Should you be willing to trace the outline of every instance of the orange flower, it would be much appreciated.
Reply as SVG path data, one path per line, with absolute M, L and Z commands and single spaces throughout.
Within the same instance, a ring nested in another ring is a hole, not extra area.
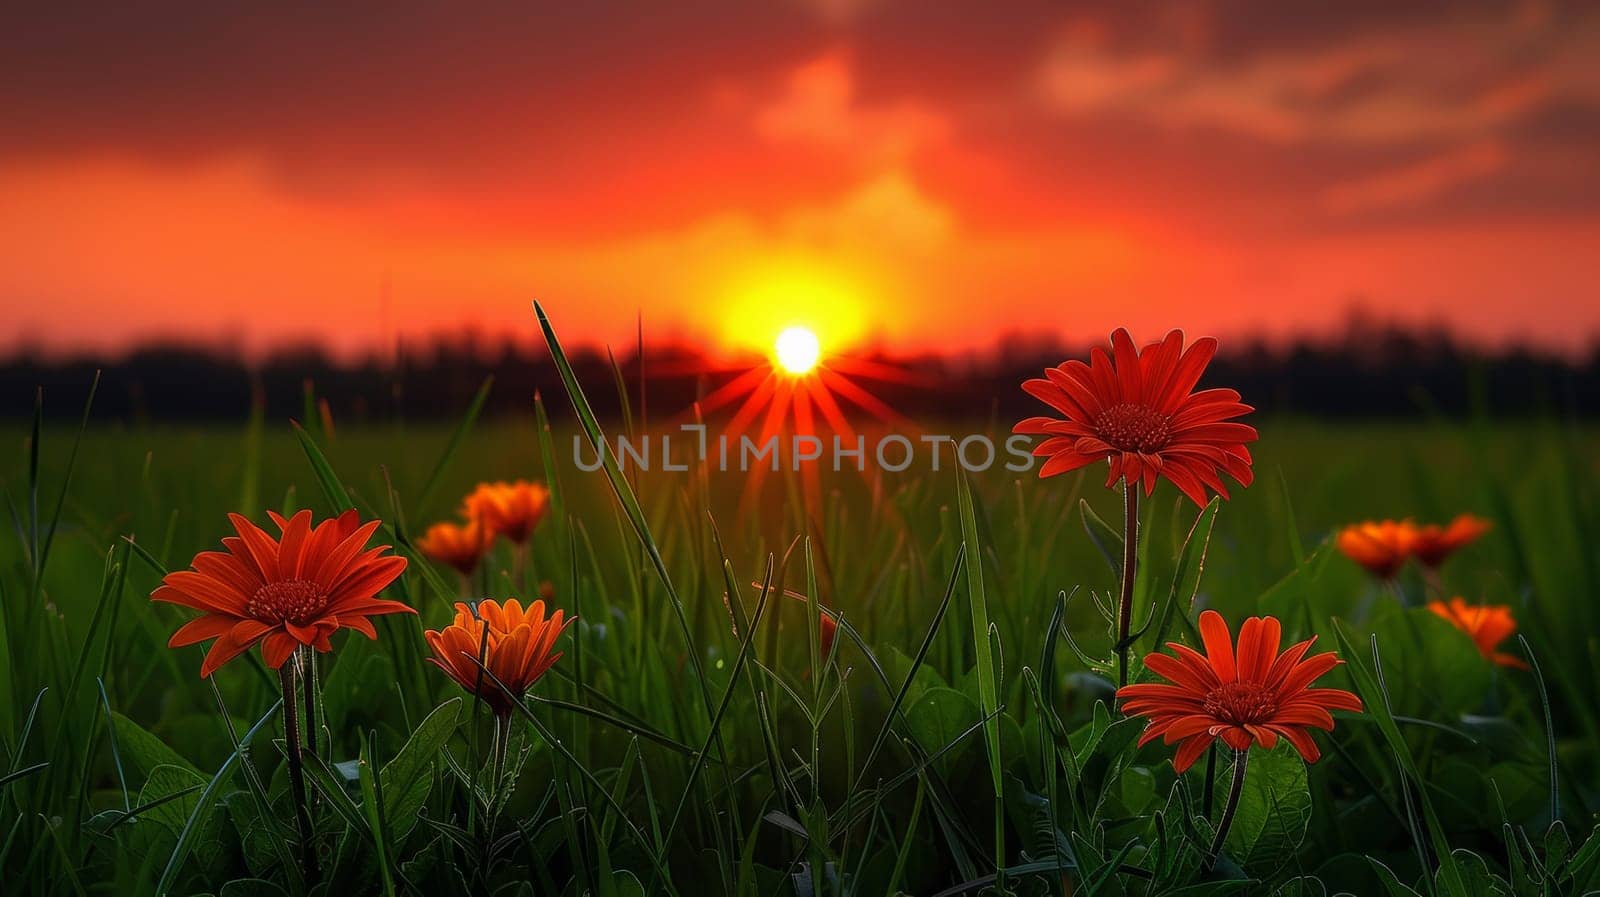
M 482 560 L 490 544 L 491 534 L 475 520 L 464 525 L 446 522 L 437 523 L 430 526 L 416 544 L 418 549 L 432 560 L 449 565 L 464 575 L 470 576 Z
M 1468 514 L 1460 514 L 1444 528 L 1434 523 L 1415 528 L 1413 535 L 1412 554 L 1423 564 L 1431 568 L 1439 566 L 1448 556 L 1460 548 L 1474 541 L 1488 531 L 1492 525 L 1488 520 Z
M 1384 520 L 1363 522 L 1345 527 L 1336 536 L 1336 546 L 1341 552 L 1364 567 L 1375 576 L 1384 579 L 1393 578 L 1411 554 L 1417 528 L 1409 521 Z
M 1234 750 L 1246 750 L 1253 744 L 1272 749 L 1282 736 L 1310 763 L 1321 755 L 1307 728 L 1333 729 L 1331 710 L 1362 711 L 1358 696 L 1340 689 L 1307 687 L 1343 661 L 1330 652 L 1303 659 L 1315 640 L 1315 636 L 1279 653 L 1281 625 L 1274 617 L 1250 617 L 1242 624 L 1236 652 L 1227 625 L 1218 612 L 1207 610 L 1198 619 L 1205 655 L 1179 643 L 1168 643 L 1177 657 L 1154 653 L 1144 657 L 1146 667 L 1173 683 L 1138 683 L 1118 689 L 1124 712 L 1150 718 L 1140 741 L 1141 746 L 1161 736 L 1166 744 L 1180 743 L 1173 762 L 1178 773 L 1186 770 L 1217 737 Z
M 1209 489 L 1229 497 L 1219 471 L 1248 487 L 1252 480 L 1251 456 L 1245 445 L 1259 437 L 1254 427 L 1229 420 L 1254 411 L 1242 402 L 1234 389 L 1193 390 L 1218 346 L 1215 338 L 1201 338 L 1184 351 L 1182 331 L 1172 330 L 1164 340 L 1137 350 L 1127 330 L 1118 328 L 1111 336 L 1111 352 L 1095 346 L 1089 365 L 1075 359 L 1045 371 L 1046 379 L 1027 380 L 1022 388 L 1066 417 L 1032 417 L 1018 423 L 1012 432 L 1048 436 L 1034 450 L 1035 455 L 1049 458 L 1039 470 L 1042 478 L 1110 459 L 1108 487 L 1124 476 L 1132 485 L 1142 481 L 1147 496 L 1161 475 L 1198 504 L 1205 504 Z
M 512 482 L 480 483 L 464 501 L 462 514 L 468 519 L 481 522 L 492 535 L 503 535 L 518 544 L 524 544 L 549 509 L 549 491 L 544 485 L 523 480 Z
M 402 573 L 407 563 L 403 557 L 384 554 L 390 546 L 365 549 L 379 522 L 375 520 L 362 525 L 354 509 L 312 527 L 312 512 L 303 509 L 287 521 L 274 512 L 267 512 L 283 536 L 278 541 L 239 514 L 228 515 L 238 535 L 221 540 L 226 551 L 202 551 L 192 562 L 193 569 L 169 573 L 150 598 L 204 611 L 204 615 L 183 625 L 170 639 L 169 647 L 180 647 L 216 638 L 201 667 L 202 678 L 260 641 L 266 665 L 278 669 L 301 644 L 324 652 L 331 651 L 330 635 L 340 628 L 351 628 L 375 639 L 376 632 L 368 616 L 416 612 L 404 603 L 376 599 L 376 595 Z
M 1497 651 L 1497 647 L 1516 632 L 1516 624 L 1509 607 L 1500 605 L 1470 606 L 1459 596 L 1449 602 L 1433 601 L 1427 604 L 1428 609 L 1451 623 L 1471 638 L 1482 656 L 1499 665 L 1529 670 L 1528 664 L 1517 656 Z
M 550 652 L 557 638 L 576 618 L 563 618 L 563 611 L 557 610 L 546 620 L 544 601 L 536 600 L 525 611 L 516 599 L 507 600 L 503 606 L 494 600 L 486 599 L 478 603 L 476 617 L 468 604 L 457 602 L 454 622 L 440 631 L 425 631 L 425 638 L 436 656 L 427 658 L 469 692 L 478 695 L 498 715 L 508 715 L 513 708 L 513 700 L 493 680 L 483 674 L 477 661 L 482 650 L 483 665 L 519 698 L 563 655 Z

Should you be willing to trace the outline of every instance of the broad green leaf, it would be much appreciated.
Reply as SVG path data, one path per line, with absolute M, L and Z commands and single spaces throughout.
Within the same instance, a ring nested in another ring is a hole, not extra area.
M 180 766 L 164 764 L 156 767 L 150 771 L 137 799 L 139 805 L 157 803 L 145 812 L 139 818 L 159 823 L 166 828 L 176 837 L 182 830 L 199 801 L 199 789 L 205 787 L 206 779 L 194 770 Z M 190 792 L 174 799 L 162 800 L 185 791 Z
M 948 745 L 977 723 L 981 716 L 978 706 L 966 695 L 948 687 L 928 688 L 907 713 L 908 728 L 925 751 L 931 754 Z M 946 769 L 964 753 L 966 746 L 963 742 L 941 758 Z
M 1484 859 L 1472 851 L 1462 848 L 1453 851 L 1453 856 L 1464 880 L 1465 892 L 1470 897 L 1512 897 L 1512 892 L 1508 884 L 1498 876 L 1491 873 Z M 1443 889 L 1444 884 L 1441 880 L 1436 886 Z
M 1368 857 L 1368 861 L 1384 886 L 1388 897 L 1420 897 L 1416 890 L 1402 883 L 1391 869 L 1377 859 Z
M 1377 725 L 1390 751 L 1404 774 L 1420 786 L 1423 782 L 1410 749 L 1393 716 L 1381 660 L 1378 640 L 1374 636 L 1370 642 L 1373 666 L 1369 668 L 1346 633 L 1345 626 L 1336 623 L 1334 628 L 1348 672 L 1367 713 Z M 1419 787 L 1417 794 L 1426 834 L 1440 864 L 1439 872 L 1442 890 L 1452 897 L 1468 897 L 1461 873 L 1452 854 L 1439 817 L 1425 787 Z
M 159 738 L 120 713 L 112 713 L 112 721 L 120 753 L 124 760 L 130 762 L 140 775 L 148 776 L 159 766 L 170 766 L 177 767 L 192 773 L 198 778 L 202 775 L 196 766 L 180 755 Z
M 1478 710 L 1488 689 L 1493 666 L 1481 656 L 1470 638 L 1450 623 L 1425 608 L 1402 608 L 1390 605 L 1375 615 L 1370 627 L 1384 649 L 1385 673 L 1390 682 L 1405 683 L 1405 688 L 1391 690 L 1394 711 L 1399 714 L 1447 721 L 1464 713 Z
M 1305 763 L 1286 741 L 1281 741 L 1272 751 L 1252 749 L 1237 811 L 1225 844 L 1226 851 L 1241 867 L 1254 876 L 1270 879 L 1290 861 L 1304 839 L 1310 821 L 1311 801 Z M 1226 795 L 1232 779 L 1232 764 L 1218 763 L 1214 785 L 1217 795 Z
M 380 774 L 384 803 L 384 817 L 397 842 L 411 831 L 424 804 L 434 780 L 434 770 L 440 752 L 457 728 L 461 699 L 457 696 L 441 704 L 422 721 L 395 757 L 383 766 Z
M 274 882 L 258 878 L 232 880 L 223 884 L 219 892 L 219 897 L 287 897 L 287 893 L 281 886 Z

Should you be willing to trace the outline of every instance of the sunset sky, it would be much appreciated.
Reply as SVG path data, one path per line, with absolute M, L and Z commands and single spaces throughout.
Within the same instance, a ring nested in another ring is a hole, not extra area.
M 1176 325 L 1224 335 L 1317 333 L 1341 324 L 1353 302 L 1404 321 L 1442 321 L 1483 343 L 1523 339 L 1566 351 L 1586 349 L 1600 331 L 1600 7 L 1595 4 L 1207 4 L 953 3 L 817 0 L 743 3 L 391 4 L 363 15 L 332 9 L 236 11 L 235 4 L 106 5 L 91 12 L 13 3 L 0 16 L 0 345 L 119 350 L 149 337 L 220 342 L 253 353 L 309 338 L 349 352 L 463 326 L 537 340 L 528 300 L 539 297 L 571 341 L 629 343 L 641 311 L 647 334 L 716 346 L 768 344 L 785 325 L 810 325 L 828 346 L 871 341 L 910 351 L 987 349 L 1009 332 L 1099 338 L 1121 323 L 1143 336 Z

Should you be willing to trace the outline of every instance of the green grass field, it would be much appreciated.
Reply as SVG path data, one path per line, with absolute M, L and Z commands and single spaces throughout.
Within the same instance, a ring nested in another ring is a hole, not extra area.
M 796 508 L 795 477 L 772 478 L 757 515 L 738 516 L 739 474 L 655 472 L 630 478 L 643 535 L 602 473 L 573 466 L 570 405 L 554 396 L 555 437 L 526 419 L 455 427 L 403 425 L 309 433 L 310 452 L 286 422 L 183 428 L 58 425 L 5 429 L 4 485 L 14 523 L 1 542 L 0 865 L 9 892 L 43 894 L 837 894 L 1569 894 L 1600 886 L 1600 839 L 1590 837 L 1600 799 L 1600 495 L 1596 489 L 1600 434 L 1555 423 L 1376 423 L 1260 419 L 1255 484 L 1205 515 L 1164 482 L 1146 504 L 1134 620 L 1163 619 L 1135 644 L 1134 657 L 1158 647 L 1157 629 L 1191 644 L 1198 610 L 1279 616 L 1287 642 L 1314 633 L 1349 661 L 1325 682 L 1361 693 L 1368 712 L 1343 715 L 1309 768 L 1285 745 L 1256 755 L 1217 869 L 1200 871 L 1229 777 L 1226 755 L 1176 777 L 1167 745 L 1133 746 L 1142 725 L 1111 705 L 1111 646 L 1100 608 L 1118 593 L 1121 505 L 1100 467 L 1044 481 L 997 470 L 971 477 L 969 508 L 954 470 L 824 475 L 824 510 L 810 527 Z M 417 558 L 388 594 L 420 612 L 378 619 L 378 641 L 342 632 L 318 662 L 323 725 L 311 771 L 317 874 L 299 871 L 275 680 L 254 651 L 201 680 L 202 646 L 170 650 L 166 639 L 192 612 L 147 600 L 160 578 L 227 534 L 226 513 L 312 508 L 320 518 L 348 501 L 392 526 L 402 548 L 481 479 L 547 479 L 557 499 L 518 578 L 503 546 L 473 584 Z M 515 789 L 491 808 L 483 775 L 490 720 L 426 658 L 422 630 L 446 623 L 457 596 L 532 596 L 544 580 L 577 623 L 563 640 L 564 658 L 530 691 L 510 744 Z M 1331 549 L 1330 532 L 1347 521 L 1390 516 L 1442 521 L 1464 510 L 1493 519 L 1496 529 L 1444 566 L 1446 592 L 1513 607 L 1541 675 L 1487 664 L 1466 636 L 1420 607 L 1425 585 L 1412 569 L 1390 590 Z M 829 606 L 843 621 L 829 657 L 806 605 L 781 588 Z

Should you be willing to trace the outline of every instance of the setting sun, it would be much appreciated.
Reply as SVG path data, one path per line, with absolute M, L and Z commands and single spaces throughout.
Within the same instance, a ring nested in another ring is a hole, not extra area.
M 820 345 L 816 334 L 806 327 L 793 326 L 785 329 L 778 335 L 775 345 L 775 357 L 780 367 L 792 374 L 801 375 L 808 373 L 816 366 L 820 356 Z

